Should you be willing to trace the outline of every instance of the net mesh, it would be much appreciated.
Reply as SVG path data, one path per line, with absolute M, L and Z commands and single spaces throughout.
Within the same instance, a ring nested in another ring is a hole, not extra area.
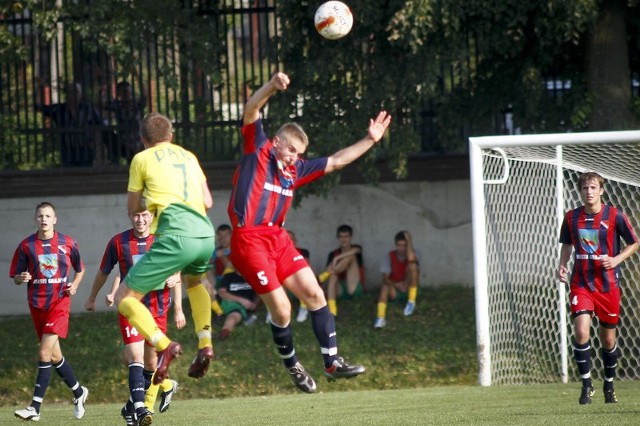
M 560 333 L 558 283 L 555 277 L 559 254 L 556 182 L 557 159 L 555 146 L 519 146 L 502 149 L 509 160 L 509 177 L 505 184 L 485 184 L 486 239 L 492 384 L 548 383 L 561 381 Z M 564 202 L 562 212 L 582 205 L 576 185 L 579 174 L 585 171 L 596 171 L 606 179 L 604 201 L 619 208 L 628 216 L 636 234 L 640 237 L 640 198 L 638 194 L 640 183 L 640 144 L 583 144 L 563 146 L 562 165 Z M 637 308 L 640 304 L 640 256 L 636 254 L 622 264 L 622 293 L 621 322 L 618 328 L 618 345 L 624 353 L 618 363 L 618 379 L 636 379 L 640 377 L 640 315 Z M 482 150 L 484 180 L 499 179 L 503 174 L 505 166 L 502 157 L 494 150 Z M 592 378 L 602 379 L 602 364 L 594 319 L 592 333 L 593 361 Z M 569 358 L 569 380 L 576 380 L 578 376 L 571 352 L 572 329 L 567 299 L 566 303 Z

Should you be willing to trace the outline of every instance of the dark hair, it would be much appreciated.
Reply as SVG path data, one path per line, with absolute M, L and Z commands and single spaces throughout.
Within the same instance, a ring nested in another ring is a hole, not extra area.
M 222 224 L 217 227 L 216 232 L 225 231 L 231 231 L 232 229 L 230 225 L 226 224 Z
M 407 239 L 406 241 L 405 231 L 401 231 L 397 233 L 394 238 L 394 242 L 397 243 L 401 241 L 405 241 L 406 243 Z
M 336 236 L 339 236 L 340 233 L 350 233 L 348 234 L 352 236 L 353 234 L 353 230 L 351 226 L 344 224 L 342 225 L 340 225 L 337 229 Z
M 38 210 L 45 207 L 50 207 L 54 212 L 54 214 L 56 210 L 52 203 L 51 203 L 47 201 L 42 201 L 44 202 L 41 202 L 37 205 L 35 210 L 37 214 L 37 212 Z

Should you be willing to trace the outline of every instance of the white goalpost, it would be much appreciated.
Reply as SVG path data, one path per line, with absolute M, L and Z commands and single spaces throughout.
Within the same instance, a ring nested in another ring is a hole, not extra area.
M 557 281 L 555 276 L 559 255 L 559 230 L 565 212 L 581 204 L 576 184 L 578 176 L 584 171 L 596 171 L 606 179 L 604 201 L 622 209 L 629 218 L 640 239 L 640 131 L 605 132 L 475 137 L 470 138 L 470 168 L 477 346 L 480 385 L 566 382 L 577 378 L 577 372 L 571 361 L 571 325 L 567 302 L 568 285 Z M 618 378 L 623 379 L 640 379 L 640 255 L 635 254 L 622 265 L 622 293 L 621 322 L 618 328 L 618 344 L 623 354 L 618 364 Z M 592 377 L 602 380 L 602 365 L 599 356 L 594 351 Z M 592 332 L 592 345 L 598 350 L 597 333 Z

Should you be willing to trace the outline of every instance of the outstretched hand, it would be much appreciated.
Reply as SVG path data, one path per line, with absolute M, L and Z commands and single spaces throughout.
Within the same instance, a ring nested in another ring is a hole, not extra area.
M 378 142 L 384 135 L 391 122 L 391 116 L 385 111 L 381 111 L 375 119 L 370 119 L 368 131 L 368 135 L 375 141 L 373 142 Z

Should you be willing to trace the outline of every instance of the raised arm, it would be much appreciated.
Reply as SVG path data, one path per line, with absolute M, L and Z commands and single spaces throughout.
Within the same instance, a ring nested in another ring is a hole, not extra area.
M 272 77 L 272 78 L 253 94 L 247 102 L 244 108 L 243 124 L 247 125 L 256 121 L 259 119 L 260 110 L 277 91 L 283 91 L 287 89 L 290 81 L 288 76 L 281 72 L 277 72 Z
M 329 157 L 325 169 L 325 173 L 329 173 L 341 169 L 354 161 L 360 157 L 370 149 L 374 145 L 382 139 L 391 121 L 391 116 L 385 111 L 381 111 L 375 119 L 370 119 L 367 136 L 354 144 L 339 151 Z

